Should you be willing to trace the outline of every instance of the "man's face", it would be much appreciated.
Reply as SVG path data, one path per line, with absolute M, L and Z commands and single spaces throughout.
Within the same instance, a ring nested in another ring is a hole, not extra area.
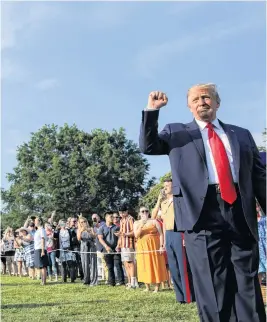
M 97 214 L 93 214 L 92 216 L 92 220 L 93 222 L 97 222 L 97 224 L 100 220 L 99 216 Z
M 168 194 L 172 194 L 172 182 L 164 182 L 163 188 L 166 195 Z
M 119 216 L 120 214 L 121 218 L 124 218 L 128 216 L 128 210 L 126 211 L 119 211 Z
M 107 216 L 106 214 L 106 221 L 108 224 L 112 224 L 113 222 L 113 215 L 112 214 L 108 214 Z
M 113 222 L 115 223 L 119 223 L 120 217 L 118 213 L 113 213 Z
M 70 223 L 70 227 L 75 228 L 77 225 L 77 219 L 75 218 L 71 218 Z
M 195 87 L 190 90 L 188 97 L 188 106 L 194 117 L 198 120 L 209 122 L 213 121 L 216 117 L 216 113 L 218 108 L 219 108 L 219 103 L 217 103 L 216 99 L 212 92 L 207 88 L 199 87 Z

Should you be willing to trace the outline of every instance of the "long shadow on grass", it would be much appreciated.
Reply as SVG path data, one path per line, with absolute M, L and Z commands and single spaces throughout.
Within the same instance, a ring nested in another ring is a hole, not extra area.
M 72 304 L 81 304 L 85 303 L 88 304 L 101 303 L 105 303 L 110 302 L 107 300 L 94 300 L 90 301 L 82 301 L 74 303 L 75 302 L 63 303 L 41 303 L 23 304 L 17 304 L 3 305 L 2 304 L 1 309 L 10 309 L 27 308 L 36 308 L 48 306 L 49 307 L 58 306 L 62 306 Z
M 2 283 L 0 284 L 2 288 L 3 286 L 5 287 L 10 286 L 14 287 L 15 286 L 26 286 L 31 285 L 32 287 L 32 285 L 36 286 L 40 285 L 41 287 L 40 283 L 42 282 L 37 282 L 37 280 L 34 284 L 33 282 L 31 283 L 25 283 L 21 282 L 15 283 L 6 283 L 8 284 Z M 64 284 L 63 284 L 59 282 L 50 282 L 46 284 L 46 286 L 55 285 L 60 285 L 58 284 L 65 285 L 68 283 Z M 78 283 L 77 283 L 73 285 L 78 285 Z

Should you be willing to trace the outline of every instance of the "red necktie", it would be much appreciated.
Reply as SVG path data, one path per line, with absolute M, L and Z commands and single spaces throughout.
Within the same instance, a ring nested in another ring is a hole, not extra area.
M 213 128 L 213 124 L 208 123 L 206 127 L 208 128 L 208 136 L 211 149 L 215 164 L 218 176 L 221 195 L 222 199 L 228 203 L 233 204 L 237 197 L 235 186 L 233 180 L 230 166 L 226 151 L 223 143 L 218 135 Z

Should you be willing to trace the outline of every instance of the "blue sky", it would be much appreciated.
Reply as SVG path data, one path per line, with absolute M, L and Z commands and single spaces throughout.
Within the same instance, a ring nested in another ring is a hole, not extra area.
M 189 122 L 192 117 L 186 105 L 186 93 L 188 88 L 194 84 L 204 82 L 213 82 L 217 84 L 222 100 L 219 117 L 222 121 L 249 128 L 258 144 L 262 142 L 261 133 L 265 127 L 266 85 L 266 11 L 264 2 L 129 2 L 105 3 L 82 2 L 12 3 L 4 2 L 2 6 L 2 42 L 1 46 L 2 62 L 2 181 L 1 186 L 7 187 L 6 173 L 11 172 L 16 163 L 16 147 L 30 138 L 30 133 L 36 131 L 45 124 L 55 123 L 59 125 L 76 123 L 79 128 L 89 132 L 95 128 L 110 129 L 126 128 L 128 138 L 137 142 L 141 117 L 141 110 L 146 106 L 148 93 L 153 90 L 161 90 L 167 92 L 169 99 L 168 106 L 161 111 L 159 124 L 160 130 L 168 122 Z M 158 177 L 169 171 L 169 162 L 167 156 L 147 157 L 151 165 L 150 175 Z

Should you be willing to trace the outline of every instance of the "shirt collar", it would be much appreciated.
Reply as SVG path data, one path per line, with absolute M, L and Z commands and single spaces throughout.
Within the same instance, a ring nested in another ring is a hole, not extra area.
M 203 121 L 195 119 L 195 120 L 199 127 L 201 131 L 203 131 L 208 123 L 208 122 Z M 217 118 L 213 121 L 212 122 L 212 123 L 216 128 L 221 129 L 221 126 Z

